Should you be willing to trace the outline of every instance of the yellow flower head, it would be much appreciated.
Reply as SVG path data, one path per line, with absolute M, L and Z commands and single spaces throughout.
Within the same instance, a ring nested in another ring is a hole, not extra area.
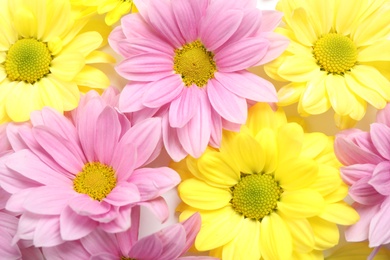
M 91 88 L 106 88 L 110 82 L 103 72 L 89 65 L 91 63 L 112 61 L 111 57 L 96 50 L 102 44 L 102 38 L 100 34 L 94 31 L 81 32 L 87 21 L 73 21 L 69 2 L 64 0 L 8 0 L 0 2 L 0 20 L 2 31 L 0 38 L 0 123 L 11 121 L 21 122 L 29 120 L 31 111 L 40 109 L 47 105 L 61 112 L 73 109 L 78 105 L 81 90 L 87 90 Z
M 332 107 L 335 112 L 335 120 L 338 127 L 343 128 L 351 127 L 365 115 L 367 103 L 381 110 L 390 99 L 390 53 L 389 49 L 390 41 L 390 2 L 383 0 L 374 1 L 368 0 L 279 0 L 276 9 L 284 13 L 284 26 L 277 29 L 278 32 L 288 37 L 291 41 L 285 53 L 265 67 L 267 74 L 277 80 L 291 82 L 278 90 L 279 105 L 285 106 L 298 102 L 298 111 L 303 116 L 320 114 Z
M 202 219 L 202 226 L 195 242 L 195 247 L 201 251 L 211 250 L 211 255 L 224 259 L 247 260 L 297 259 L 303 257 L 322 258 L 322 251 L 338 244 L 339 234 L 337 224 L 348 225 L 355 223 L 359 218 L 357 213 L 343 200 L 347 194 L 347 188 L 340 178 L 338 169 L 339 165 L 333 151 L 333 139 L 321 133 L 304 133 L 301 126 L 296 123 L 288 123 L 282 109 L 275 112 L 266 104 L 258 103 L 249 110 L 248 120 L 239 133 L 224 132 L 220 150 L 209 148 L 198 160 L 188 156 L 184 162 L 175 163 L 171 166 L 181 174 L 183 181 L 178 187 L 179 195 L 183 202 L 178 209 L 181 213 L 180 218 L 185 219 L 195 212 L 200 212 Z

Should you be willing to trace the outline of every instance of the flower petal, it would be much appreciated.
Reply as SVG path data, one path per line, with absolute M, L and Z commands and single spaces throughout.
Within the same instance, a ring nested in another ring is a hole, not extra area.
M 59 223 L 60 227 L 61 235 L 62 239 L 67 240 L 76 240 L 86 236 L 94 230 L 97 226 L 98 222 L 92 220 L 88 217 L 80 215 L 73 211 L 70 207 L 66 207 L 61 214 Z

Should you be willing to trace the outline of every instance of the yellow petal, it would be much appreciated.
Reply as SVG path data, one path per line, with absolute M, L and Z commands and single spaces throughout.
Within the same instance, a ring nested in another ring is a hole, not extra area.
M 303 109 L 308 113 L 313 115 L 325 113 L 331 106 L 326 90 L 325 82 L 326 78 L 326 73 L 322 71 L 308 82 L 305 90 L 302 95 L 301 100 Z
M 63 105 L 62 98 L 59 93 L 57 89 L 50 80 L 46 78 L 42 78 L 36 85 L 38 86 L 41 99 L 42 102 L 44 106 L 48 106 L 53 108 L 57 110 L 57 111 L 61 113 L 65 110 L 63 110 Z
M 388 47 L 390 43 L 389 39 L 385 39 L 374 43 L 359 50 L 357 60 L 360 62 L 381 61 L 389 61 L 390 59 L 390 51 Z
M 308 1 L 304 3 L 308 4 L 307 5 L 306 9 L 310 11 L 309 16 L 310 14 L 310 24 L 312 25 L 316 35 L 321 36 L 325 34 L 329 33 L 330 30 L 333 24 L 334 9 L 334 5 L 332 2 L 328 1 Z
M 337 114 L 342 115 L 347 115 L 351 112 L 352 108 L 351 103 L 353 103 L 352 99 L 354 98 L 352 93 L 347 89 L 346 83 L 344 77 L 337 75 L 329 74 L 326 78 L 325 85 L 326 83 L 326 89 L 331 103 L 333 108 Z
M 309 219 L 309 221 L 312 227 L 315 237 L 315 249 L 318 250 L 324 250 L 332 247 L 338 244 L 339 240 L 339 231 L 337 225 L 334 223 L 329 222 L 318 217 L 314 217 Z
M 357 121 L 351 118 L 349 115 L 343 116 L 336 114 L 334 116 L 334 120 L 336 125 L 340 130 L 344 130 L 347 129 L 352 128 L 356 125 Z
M 233 151 L 236 158 L 237 164 L 239 168 L 241 173 L 261 173 L 264 167 L 265 159 L 262 149 L 261 145 L 252 137 L 247 134 L 239 133 L 234 140 L 234 147 Z
M 281 106 L 287 106 L 292 104 L 298 102 L 301 97 L 302 93 L 304 93 L 306 88 L 306 84 L 304 83 L 291 83 L 284 86 L 280 89 L 279 89 L 277 93 L 278 99 L 278 105 Z
M 324 165 L 320 164 L 319 165 L 318 175 L 317 175 L 314 183 L 310 185 L 310 189 L 314 189 L 317 191 L 323 196 L 325 196 L 333 192 L 340 186 L 342 182 L 338 168 L 335 168 L 328 165 Z
M 289 123 L 279 128 L 277 139 L 279 155 L 279 161 L 282 165 L 285 161 L 291 160 L 293 158 L 297 158 L 300 154 L 303 142 L 303 137 L 304 135 L 302 127 L 296 123 Z
M 309 158 L 313 159 L 323 151 L 327 146 L 329 140 L 327 136 L 324 134 L 319 132 L 316 132 L 312 133 L 305 133 L 304 135 L 302 147 L 300 156 L 303 158 Z
M 37 38 L 37 22 L 36 18 L 33 13 L 29 10 L 24 8 L 23 6 L 19 6 L 19 7 L 14 15 L 14 22 L 15 30 L 24 38 Z
M 8 6 L 9 1 L 0 1 L 0 27 L 2 31 L 2 33 L 0 33 L 0 51 L 7 51 L 9 48 L 11 44 L 15 43 L 18 39 L 18 35 L 17 31 L 13 28 L 14 23 L 12 18 L 11 20 L 11 18 Z
M 282 125 L 284 125 L 287 121 L 286 117 L 282 109 L 278 109 L 277 111 L 273 111 L 271 107 L 266 103 L 257 103 L 249 109 L 248 114 L 248 118 L 246 124 L 251 131 L 252 136 L 256 136 L 261 129 L 266 128 L 270 128 L 276 130 Z
M 211 186 L 202 181 L 195 179 L 189 179 L 184 181 L 179 185 L 178 190 L 180 198 L 187 204 L 193 207 L 208 210 L 212 210 L 219 209 L 227 205 L 232 198 L 231 193 L 228 189 L 222 189 Z
M 78 52 L 82 54 L 85 57 L 91 53 L 94 50 L 99 47 L 102 42 L 102 38 L 100 34 L 98 32 L 94 31 L 89 31 L 91 32 L 86 32 L 76 36 L 67 46 L 64 46 L 62 53 L 65 54 L 69 52 L 70 53 Z
M 364 1 L 348 0 L 345 0 L 341 1 L 335 1 L 337 12 L 336 10 L 335 21 L 336 31 L 341 33 L 345 35 L 347 35 L 351 33 L 351 28 L 354 28 L 356 24 L 356 20 L 360 17 L 360 13 L 364 10 L 363 5 Z M 358 26 L 360 26 L 359 23 Z
M 324 208 L 322 213 L 318 216 L 326 220 L 337 224 L 344 225 L 351 225 L 356 223 L 359 219 L 359 215 L 356 211 L 356 210 L 346 203 L 342 201 L 338 202 L 340 203 L 336 203 L 326 204 Z
M 104 52 L 98 51 L 92 51 L 85 59 L 86 64 L 97 63 L 115 63 L 116 61 L 114 57 Z
M 333 203 L 338 202 L 344 199 L 345 199 L 348 194 L 348 186 L 343 183 L 337 186 L 337 189 L 323 197 L 327 203 Z
M 290 23 L 290 25 L 296 36 L 302 44 L 306 45 L 307 46 L 312 46 L 314 43 L 318 38 L 314 29 L 308 17 L 306 10 L 302 8 L 298 8 L 293 11 Z
M 311 190 L 305 190 L 301 190 L 291 191 L 284 191 L 281 196 L 280 200 L 277 205 L 277 209 L 281 211 L 285 215 L 290 216 L 294 218 L 305 218 L 314 216 L 319 214 L 322 210 L 324 206 L 324 201 L 322 197 L 318 192 Z
M 72 81 L 74 78 L 81 70 L 84 67 L 85 63 L 83 56 L 79 53 L 77 52 L 73 52 L 75 53 L 66 53 L 66 55 L 60 55 L 56 57 L 52 60 L 50 70 L 53 75 L 61 80 L 68 81 Z
M 80 93 L 76 84 L 72 82 L 62 81 L 57 79 L 52 75 L 50 74 L 46 77 L 57 90 L 61 97 L 62 101 L 63 109 L 64 111 L 68 111 L 73 109 L 76 108 L 79 102 L 80 97 Z
M 275 180 L 279 182 L 282 188 L 288 190 L 296 190 L 311 185 L 315 180 L 317 176 L 318 172 L 318 166 L 316 162 L 310 159 L 303 159 L 293 158 L 290 160 L 286 160 L 279 164 L 279 165 L 275 172 Z
M 19 82 L 12 90 L 8 95 L 6 101 L 6 105 L 5 103 L 7 115 L 11 118 L 12 121 L 19 122 L 23 122 L 29 120 L 31 111 L 42 108 L 37 105 L 39 96 L 37 97 L 35 88 L 31 84 L 27 84 L 23 82 Z
M 73 81 L 78 85 L 82 86 L 86 86 L 90 88 L 94 88 L 101 89 L 107 88 L 110 84 L 110 82 L 106 74 L 104 73 L 100 70 L 91 66 L 85 65 L 79 73 L 74 77 Z
M 122 2 L 112 10 L 108 12 L 105 18 L 105 23 L 106 21 L 107 25 L 112 25 L 118 21 L 122 16 L 130 12 L 132 5 L 132 3 L 130 2 Z
M 60 37 L 65 33 L 67 29 L 71 24 L 72 20 L 71 19 L 71 7 L 69 1 L 62 0 L 58 0 L 55 4 L 51 5 L 47 5 L 47 15 L 45 23 L 46 27 L 43 33 L 42 38 L 43 41 L 47 42 L 51 41 L 55 37 Z
M 275 134 L 272 130 L 268 128 L 264 128 L 257 134 L 256 139 L 261 146 L 264 153 L 265 160 L 264 165 L 264 172 L 267 173 L 273 173 L 277 167 L 278 161 L 278 153 Z
M 299 252 L 302 253 L 308 253 L 313 250 L 314 244 L 315 244 L 314 240 L 314 236 L 310 223 L 305 219 L 295 219 L 288 217 L 290 216 L 283 217 L 282 215 L 282 217 L 287 225 L 288 229 L 289 229 L 293 240 L 294 250 Z
M 277 72 L 280 76 L 287 80 L 295 82 L 303 82 L 310 81 L 314 77 L 320 72 L 320 67 L 316 64 L 316 60 L 313 56 L 301 55 L 293 55 L 286 58 L 279 68 Z
M 261 222 L 260 237 L 260 248 L 264 259 L 291 259 L 292 251 L 292 238 L 290 233 L 285 223 L 279 215 L 275 213 L 271 213 L 270 215 L 265 217 Z

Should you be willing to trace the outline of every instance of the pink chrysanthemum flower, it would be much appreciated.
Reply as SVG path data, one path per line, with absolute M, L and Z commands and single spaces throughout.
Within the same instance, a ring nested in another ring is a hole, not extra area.
M 347 130 L 337 135 L 335 142 L 335 151 L 337 156 L 341 163 L 346 166 L 341 168 L 342 179 L 350 186 L 349 195 L 355 201 L 353 205 L 360 215 L 360 219 L 355 225 L 348 227 L 345 233 L 348 241 L 362 241 L 368 239 L 370 247 L 378 247 L 384 244 L 390 243 L 390 154 L 390 105 L 387 105 L 385 109 L 378 112 L 377 118 L 377 122 L 370 125 L 370 132 L 365 132 L 357 129 Z
M 113 30 L 109 38 L 110 46 L 125 58 L 116 68 L 119 74 L 130 81 L 122 91 L 119 101 L 119 108 L 125 112 L 141 111 L 147 113 L 158 110 L 158 114 L 167 122 L 163 123 L 164 143 L 171 157 L 175 160 L 181 160 L 187 153 L 198 158 L 212 139 L 212 145 L 219 145 L 222 128 L 231 129 L 231 125 L 240 125 L 246 122 L 248 102 L 277 102 L 276 93 L 273 85 L 262 78 L 247 71 L 248 68 L 266 63 L 278 57 L 288 45 L 287 39 L 272 32 L 282 17 L 281 13 L 274 11 L 261 11 L 256 8 L 256 0 L 236 1 L 214 0 L 165 0 L 161 1 L 135 0 L 139 13 L 123 17 L 120 26 Z
M 98 96 L 89 100 L 78 112 L 74 124 L 70 120 L 49 108 L 34 112 L 31 116 L 32 127 L 21 127 L 10 124 L 6 133 L 15 152 L 5 155 L 5 159 L 0 161 L 0 181 L 3 188 L 12 194 L 6 205 L 6 210 L 21 214 L 15 240 L 22 239 L 31 240 L 35 246 L 53 246 L 67 241 L 79 239 L 87 235 L 98 227 L 107 232 L 121 232 L 130 228 L 130 217 L 132 209 L 135 205 L 144 205 L 151 209 L 162 221 L 168 217 L 168 210 L 165 201 L 160 195 L 178 184 L 180 180 L 177 173 L 167 167 L 155 168 L 142 168 L 149 160 L 161 138 L 161 123 L 159 118 L 150 118 L 132 126 L 126 117 L 110 106 L 106 105 L 104 100 Z
M 181 223 L 177 223 L 169 226 L 157 232 L 138 240 L 138 228 L 140 215 L 139 215 L 138 207 L 133 210 L 131 219 L 132 223 L 131 228 L 124 232 L 111 234 L 98 229 L 94 231 L 89 235 L 77 241 L 68 242 L 55 247 L 43 248 L 44 255 L 48 259 L 75 259 L 86 260 L 88 259 L 99 260 L 103 259 L 108 260 L 127 259 L 148 260 L 156 260 L 195 259 L 199 260 L 208 259 L 216 259 L 211 257 L 180 257 L 191 247 L 200 228 L 201 222 L 199 214 L 195 214 Z

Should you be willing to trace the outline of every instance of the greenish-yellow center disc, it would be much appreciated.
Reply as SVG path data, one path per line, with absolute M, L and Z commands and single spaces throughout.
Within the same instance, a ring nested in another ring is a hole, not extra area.
M 271 174 L 252 174 L 242 177 L 241 179 L 236 185 L 232 187 L 232 198 L 231 202 L 232 206 L 236 212 L 243 215 L 244 217 L 259 220 L 268 215 L 277 208 L 277 203 L 283 191 L 282 189 L 275 180 Z
M 117 181 L 115 176 L 115 172 L 113 168 L 99 162 L 91 162 L 86 164 L 85 164 L 81 172 L 78 173 L 73 181 L 73 186 L 75 191 L 79 193 L 86 194 L 93 199 L 101 201 L 103 199 L 109 194 L 116 185 Z
M 313 53 L 316 60 L 321 69 L 334 74 L 342 74 L 349 70 L 356 64 L 358 51 L 353 41 L 348 37 L 340 34 L 334 33 L 330 33 L 325 35 L 316 41 L 313 47 Z
M 174 68 L 175 73 L 180 74 L 182 78 L 183 83 L 188 87 L 195 83 L 198 87 L 202 87 L 206 85 L 208 81 L 214 77 L 214 73 L 217 71 L 215 62 L 213 58 L 214 54 L 206 49 L 202 43 L 198 40 L 184 45 L 180 48 L 175 50 L 174 63 Z
M 50 68 L 50 64 L 52 60 L 51 54 L 46 44 L 35 39 L 31 38 L 29 39 L 21 39 L 19 40 L 9 48 L 4 65 L 7 76 L 9 80 L 14 81 L 24 81 L 29 83 L 33 83 L 37 81 L 49 73 Z

